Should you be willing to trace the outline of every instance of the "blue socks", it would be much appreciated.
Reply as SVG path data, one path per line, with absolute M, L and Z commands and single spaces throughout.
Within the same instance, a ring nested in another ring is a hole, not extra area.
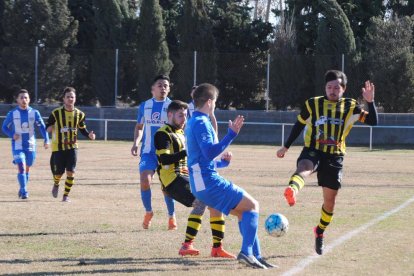
M 22 195 L 27 195 L 27 178 L 25 173 L 19 173 L 18 172 L 17 177 L 20 187 L 19 194 Z
M 262 258 L 261 253 L 260 244 L 257 233 L 256 235 L 252 249 L 253 253 L 253 254 L 257 259 L 261 259 Z M 243 237 L 242 228 L 242 222 L 240 221 L 238 222 L 239 228 L 239 230 Z
M 170 217 L 174 215 L 175 211 L 175 209 L 174 200 L 170 197 L 166 195 L 164 195 L 164 199 L 167 206 L 168 214 Z
M 249 211 L 245 211 L 242 215 L 242 219 L 240 223 L 241 227 L 241 231 L 243 239 L 242 242 L 242 246 L 241 251 L 246 255 L 253 255 L 253 248 L 255 241 L 257 238 L 258 219 L 259 215 L 257 212 Z
M 151 189 L 150 189 L 143 191 L 142 189 L 141 192 L 141 198 L 146 212 L 152 212 L 151 197 L 152 196 Z M 167 206 L 169 216 L 173 216 L 175 212 L 175 208 L 173 199 L 165 195 L 164 194 L 164 199 Z
M 144 191 L 142 189 L 141 192 L 141 197 L 144 207 L 147 213 L 152 211 L 151 200 L 151 189 L 149 189 Z

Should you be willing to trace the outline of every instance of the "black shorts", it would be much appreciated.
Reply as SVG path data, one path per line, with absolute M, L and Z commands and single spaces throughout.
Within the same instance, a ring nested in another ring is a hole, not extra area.
M 185 176 L 177 176 L 177 178 L 166 187 L 162 186 L 163 187 L 163 191 L 167 193 L 170 197 L 179 202 L 187 207 L 192 207 L 192 205 L 195 199 L 194 195 L 192 194 L 190 189 L 189 178 Z
M 54 176 L 55 175 L 61 175 L 65 173 L 65 170 L 74 172 L 76 167 L 77 159 L 77 149 L 69 149 L 71 150 L 58 151 L 52 152 L 51 158 L 50 161 L 51 170 Z
M 314 171 L 317 171 L 318 186 L 326 187 L 335 190 L 341 189 L 342 174 L 343 166 L 343 156 L 328 154 L 323 152 L 319 150 L 308 148 L 303 148 L 303 149 L 297 161 L 298 162 L 304 159 L 310 160 L 314 166 Z

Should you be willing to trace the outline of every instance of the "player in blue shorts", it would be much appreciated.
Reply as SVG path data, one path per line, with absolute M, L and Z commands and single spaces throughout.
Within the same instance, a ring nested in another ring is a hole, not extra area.
M 34 109 L 29 106 L 30 100 L 29 92 L 22 88 L 18 93 L 16 99 L 19 106 L 8 112 L 7 116 L 2 126 L 2 130 L 7 136 L 11 138 L 12 145 L 13 163 L 17 165 L 18 171 L 17 177 L 20 187 L 18 194 L 19 199 L 28 199 L 27 183 L 28 185 L 30 167 L 33 165 L 36 157 L 36 148 L 35 125 L 39 127 L 41 133 L 44 139 L 44 148 L 47 149 L 49 144 L 49 138 L 47 134 L 44 122 L 38 110 Z
M 151 89 L 153 98 L 141 103 L 138 110 L 137 122 L 134 133 L 134 140 L 131 152 L 133 156 L 138 156 L 138 144 L 142 142 L 140 153 L 140 161 L 139 165 L 141 198 L 146 212 L 142 225 L 144 229 L 149 229 L 153 215 L 151 196 L 152 198 L 150 184 L 158 166 L 158 162 L 154 144 L 154 136 L 156 131 L 168 121 L 167 116 L 167 108 L 171 101 L 168 97 L 170 90 L 170 78 L 166 75 L 158 75 L 154 80 Z M 174 200 L 165 194 L 164 198 L 167 206 L 169 218 L 168 223 L 168 230 L 177 230 L 175 214 Z
M 220 176 L 216 171 L 215 158 L 219 156 L 234 139 L 239 132 L 244 122 L 243 116 L 237 116 L 234 121 L 229 121 L 229 128 L 226 136 L 219 143 L 216 134 L 209 119 L 209 114 L 214 113 L 218 92 L 217 88 L 210 84 L 201 84 L 194 92 L 194 101 L 196 108 L 191 119 L 189 120 L 185 129 L 185 135 L 187 143 L 187 149 L 190 184 L 191 190 L 195 197 L 207 205 L 227 215 L 230 213 L 238 217 L 239 223 L 239 227 L 242 237 L 242 246 L 237 258 L 240 262 L 254 268 L 259 268 L 264 269 L 276 267 L 263 259 L 261 255 L 259 239 L 257 234 L 259 213 L 259 204 L 253 197 L 241 188 Z

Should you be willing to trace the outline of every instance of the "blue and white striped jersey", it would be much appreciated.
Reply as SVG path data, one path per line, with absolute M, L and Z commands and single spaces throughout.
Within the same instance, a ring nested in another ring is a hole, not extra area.
M 36 149 L 35 124 L 39 127 L 41 133 L 44 139 L 45 143 L 49 143 L 49 139 L 48 135 L 46 131 L 44 122 L 38 110 L 29 107 L 24 110 L 17 107 L 10 111 L 9 111 L 3 123 L 2 128 L 3 132 L 9 137 L 12 138 L 12 150 L 24 150 L 35 151 Z M 13 139 L 14 134 L 19 134 L 21 137 L 17 140 Z
M 143 133 L 141 150 L 141 154 L 146 153 L 151 153 L 155 154 L 154 137 L 156 131 L 168 121 L 167 112 L 168 105 L 169 105 L 171 101 L 168 97 L 163 101 L 158 101 L 153 98 L 148 100 L 141 103 L 138 110 L 137 123 L 144 125 L 143 129 Z

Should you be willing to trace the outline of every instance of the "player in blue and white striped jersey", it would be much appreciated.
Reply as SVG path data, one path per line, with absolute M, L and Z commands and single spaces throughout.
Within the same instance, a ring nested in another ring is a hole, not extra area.
M 8 112 L 2 126 L 2 130 L 7 136 L 11 138 L 13 161 L 13 163 L 17 165 L 18 169 L 17 177 L 20 187 L 18 194 L 19 198 L 24 199 L 28 198 L 27 184 L 29 179 L 29 174 L 30 168 L 34 163 L 36 156 L 36 148 L 35 125 L 39 127 L 41 133 L 44 139 L 44 148 L 47 149 L 49 144 L 49 139 L 44 122 L 38 110 L 34 109 L 29 106 L 30 100 L 28 90 L 22 89 L 18 93 L 16 99 L 19 106 Z
M 158 166 L 158 161 L 154 144 L 154 136 L 156 131 L 168 121 L 167 112 L 167 108 L 171 101 L 168 97 L 170 90 L 170 78 L 166 75 L 158 75 L 154 80 L 151 89 L 153 97 L 150 99 L 141 103 L 138 110 L 137 122 L 134 133 L 134 140 L 131 152 L 133 156 L 138 156 L 138 144 L 142 141 L 140 152 L 140 161 L 139 165 L 141 197 L 146 213 L 142 226 L 145 230 L 150 227 L 153 214 L 151 198 L 151 189 L 150 185 L 153 179 L 154 173 Z M 175 216 L 175 208 L 173 199 L 166 195 L 163 195 L 167 206 L 169 218 L 168 225 L 168 230 L 174 230 L 177 228 Z

